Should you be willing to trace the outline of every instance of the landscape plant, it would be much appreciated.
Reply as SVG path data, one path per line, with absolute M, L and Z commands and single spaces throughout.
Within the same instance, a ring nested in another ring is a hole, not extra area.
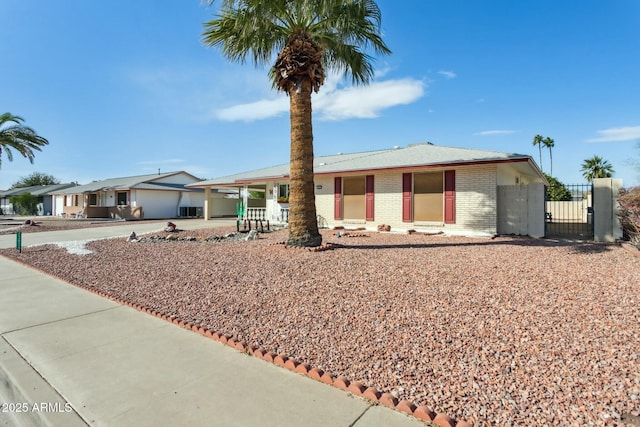
M 618 212 L 617 214 L 623 229 L 624 237 L 630 241 L 635 246 L 640 250 L 640 186 L 639 186 L 627 189 L 622 189 L 619 193 L 617 199 L 619 206 Z
M 587 182 L 591 183 L 594 179 L 601 178 L 610 178 L 615 171 L 610 163 L 599 156 L 595 155 L 593 157 L 584 160 L 581 166 L 581 170 Z
M 5 153 L 9 161 L 13 161 L 13 154 L 11 150 L 13 149 L 26 158 L 32 163 L 35 157 L 34 150 L 41 151 L 41 147 L 48 144 L 48 140 L 40 136 L 31 128 L 23 125 L 24 119 L 10 113 L 5 113 L 0 116 L 0 167 L 2 163 L 2 154 Z
M 381 37 L 381 12 L 374 0 L 221 0 L 217 18 L 204 23 L 203 41 L 205 45 L 221 48 L 222 54 L 229 60 L 242 63 L 249 57 L 255 65 L 272 64 L 269 74 L 273 87 L 289 95 L 290 113 L 289 234 L 287 242 L 289 246 L 312 247 L 322 245 L 322 237 L 318 230 L 314 187 L 312 112 L 311 93 L 319 91 L 325 80 L 326 72 L 332 70 L 352 79 L 353 84 L 368 84 L 374 77 L 371 52 L 382 55 L 391 53 Z M 209 5 L 216 0 L 208 0 Z
M 14 210 L 21 215 L 33 215 L 37 214 L 37 205 L 41 201 L 39 197 L 27 192 L 21 194 L 12 196 L 9 199 L 10 203 L 14 206 Z

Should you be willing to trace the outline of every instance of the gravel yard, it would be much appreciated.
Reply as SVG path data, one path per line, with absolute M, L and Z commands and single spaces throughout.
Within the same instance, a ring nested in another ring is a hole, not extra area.
M 17 232 L 28 233 L 64 230 L 86 228 L 92 228 L 106 226 L 123 225 L 125 221 L 113 220 L 101 220 L 79 219 L 64 219 L 52 217 L 31 217 L 4 219 L 0 216 L 0 234 L 12 234 Z M 35 221 L 35 225 L 25 225 L 24 223 L 27 219 Z
M 118 238 L 89 243 L 90 255 L 74 255 L 52 245 L 0 252 L 66 280 L 228 334 L 247 342 L 363 383 L 480 426 L 540 425 L 559 426 L 620 425 L 640 414 L 640 258 L 617 246 L 504 237 L 490 239 L 363 232 L 337 238 L 336 231 L 322 230 L 325 241 L 341 244 L 336 249 L 316 253 L 273 244 L 286 240 L 286 230 L 260 235 L 260 240 L 245 242 L 164 241 L 153 243 L 130 243 Z M 183 236 L 207 237 L 230 230 L 212 229 L 179 233 Z

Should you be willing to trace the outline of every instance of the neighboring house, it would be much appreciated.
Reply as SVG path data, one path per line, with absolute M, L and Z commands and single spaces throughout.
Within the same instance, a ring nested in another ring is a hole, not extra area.
M 314 161 L 314 178 L 319 226 L 375 229 L 382 224 L 389 225 L 392 230 L 443 231 L 453 234 L 516 234 L 543 237 L 545 224 L 544 187 L 548 184 L 541 171 L 529 155 L 440 146 L 424 143 L 384 150 L 316 157 Z M 195 183 L 186 187 L 205 188 L 205 218 L 209 218 L 216 202 L 208 197 L 212 189 L 237 188 L 242 191 L 249 216 L 259 214 L 272 221 L 286 221 L 288 213 L 289 164 L 276 166 Z M 266 196 L 261 207 L 254 209 L 245 195 L 262 190 Z
M 78 185 L 74 183 L 68 183 L 66 184 L 42 185 L 26 187 L 16 188 L 4 191 L 0 191 L 0 207 L 2 210 L 2 214 L 7 215 L 17 214 L 16 210 L 10 201 L 11 196 L 23 194 L 28 192 L 31 194 L 40 198 L 40 202 L 37 206 L 38 211 L 37 215 L 53 215 L 53 193 L 60 190 Z
M 184 185 L 199 182 L 200 179 L 184 171 L 173 172 L 107 179 L 55 192 L 54 215 L 69 217 L 137 219 L 157 219 L 202 216 L 204 193 L 201 189 L 188 188 Z M 221 193 L 218 197 L 224 197 Z

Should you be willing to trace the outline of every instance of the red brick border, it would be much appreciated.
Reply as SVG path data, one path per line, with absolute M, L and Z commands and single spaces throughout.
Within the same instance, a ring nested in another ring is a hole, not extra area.
M 375 387 L 368 387 L 358 382 L 351 382 L 346 378 L 342 376 L 335 377 L 319 368 L 298 361 L 285 355 L 280 355 L 262 348 L 249 347 L 242 341 L 238 341 L 231 335 L 213 331 L 179 318 L 172 314 L 167 315 L 151 309 L 85 286 L 68 282 L 61 278 L 16 259 L 0 254 L 7 259 L 51 277 L 115 302 L 153 316 L 231 347 L 241 352 L 249 354 L 278 366 L 285 368 L 371 401 L 375 404 L 381 404 L 404 413 L 412 415 L 421 420 L 433 422 L 440 427 L 473 427 L 473 425 L 465 421 L 458 421 L 442 413 L 436 413 L 426 406 L 417 406 L 413 403 L 405 400 L 398 402 L 398 399 L 389 393 L 382 393 Z M 331 247 L 323 250 L 334 249 Z

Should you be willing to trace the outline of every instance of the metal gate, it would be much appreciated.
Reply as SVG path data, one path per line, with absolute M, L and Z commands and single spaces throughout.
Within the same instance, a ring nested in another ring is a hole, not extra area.
M 593 184 L 561 184 L 560 185 L 547 187 L 546 192 L 545 214 L 546 216 L 546 236 L 584 240 L 593 240 L 594 237 Z

